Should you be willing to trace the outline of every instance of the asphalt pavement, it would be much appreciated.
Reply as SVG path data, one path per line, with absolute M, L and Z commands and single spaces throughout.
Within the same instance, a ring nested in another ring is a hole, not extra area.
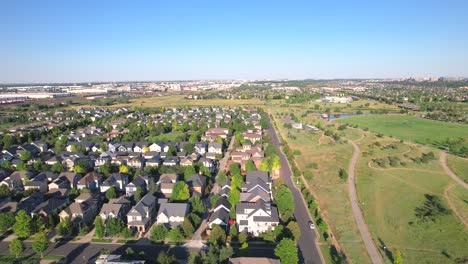
M 301 236 L 298 242 L 300 259 L 300 263 L 313 264 L 324 263 L 323 258 L 317 244 L 317 233 L 309 228 L 308 222 L 311 221 L 309 216 L 308 209 L 303 200 L 302 195 L 295 185 L 292 180 L 292 172 L 288 162 L 280 147 L 280 142 L 274 128 L 274 126 L 271 121 L 270 117 L 268 117 L 270 123 L 269 134 L 271 135 L 272 143 L 277 147 L 281 163 L 280 175 L 284 182 L 290 189 L 293 195 L 295 204 L 295 210 L 294 215 L 301 231 Z

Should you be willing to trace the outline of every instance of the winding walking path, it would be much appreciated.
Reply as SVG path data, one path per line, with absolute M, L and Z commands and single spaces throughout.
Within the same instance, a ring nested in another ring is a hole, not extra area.
M 441 151 L 440 154 L 440 161 L 443 168 L 448 175 L 459 184 L 466 189 L 468 189 L 468 184 L 458 177 L 449 167 L 447 163 L 447 154 L 445 151 Z
M 366 224 L 364 220 L 362 212 L 359 206 L 356 189 L 355 182 L 355 170 L 358 158 L 360 154 L 360 150 L 356 143 L 350 140 L 348 141 L 354 146 L 354 152 L 348 169 L 349 173 L 349 177 L 348 181 L 349 187 L 349 193 L 353 214 L 365 245 L 369 256 L 373 264 L 382 264 L 384 263 L 380 254 L 371 237 L 370 233 Z
M 449 191 L 455 186 L 451 184 L 445 189 L 444 196 L 448 203 L 450 208 L 465 226 L 466 227 L 468 227 L 468 220 L 463 217 L 460 213 L 457 208 L 454 204 L 452 200 L 450 199 L 449 192 Z

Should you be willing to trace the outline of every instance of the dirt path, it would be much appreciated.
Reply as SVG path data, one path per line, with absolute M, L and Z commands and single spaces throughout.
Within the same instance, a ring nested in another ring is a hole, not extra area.
M 448 175 L 459 184 L 466 189 L 468 189 L 468 184 L 461 179 L 448 167 L 447 160 L 447 154 L 445 151 L 441 151 L 440 154 L 440 161 L 443 168 Z
M 369 256 L 370 256 L 372 263 L 377 264 L 384 264 L 383 259 L 379 253 L 377 248 L 373 241 L 369 231 L 367 225 L 364 220 L 362 212 L 359 206 L 359 202 L 357 196 L 356 188 L 355 183 L 355 171 L 357 162 L 360 155 L 360 150 L 356 143 L 350 140 L 349 139 L 349 143 L 353 145 L 354 149 L 354 153 L 348 168 L 349 174 L 348 184 L 349 186 L 349 193 L 353 214 L 365 245 Z
M 444 194 L 447 201 L 451 209 L 455 214 L 461 221 L 465 226 L 466 227 L 468 227 L 468 219 L 464 219 L 463 217 L 458 211 L 456 207 L 451 200 L 449 195 L 449 191 L 455 186 L 452 184 L 451 183 L 445 190 Z

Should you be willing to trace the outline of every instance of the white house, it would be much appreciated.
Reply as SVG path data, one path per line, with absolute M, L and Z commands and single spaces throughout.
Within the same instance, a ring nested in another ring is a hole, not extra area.
M 169 227 L 174 227 L 179 226 L 183 222 L 186 215 L 187 215 L 188 209 L 188 204 L 186 203 L 162 203 L 160 206 L 157 216 L 156 224 L 165 224 L 171 226 Z

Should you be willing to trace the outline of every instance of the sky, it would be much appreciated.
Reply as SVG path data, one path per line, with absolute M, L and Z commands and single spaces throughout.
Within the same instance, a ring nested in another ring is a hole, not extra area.
M 184 80 L 205 79 L 285 79 L 380 78 L 455 76 L 468 77 L 468 1 L 437 1 L 425 0 L 363 1 L 359 0 L 303 1 L 286 0 L 254 1 L 181 1 L 177 0 L 155 1 L 81 0 L 77 1 L 21 0 L 0 0 L 0 83 L 118 81 Z

